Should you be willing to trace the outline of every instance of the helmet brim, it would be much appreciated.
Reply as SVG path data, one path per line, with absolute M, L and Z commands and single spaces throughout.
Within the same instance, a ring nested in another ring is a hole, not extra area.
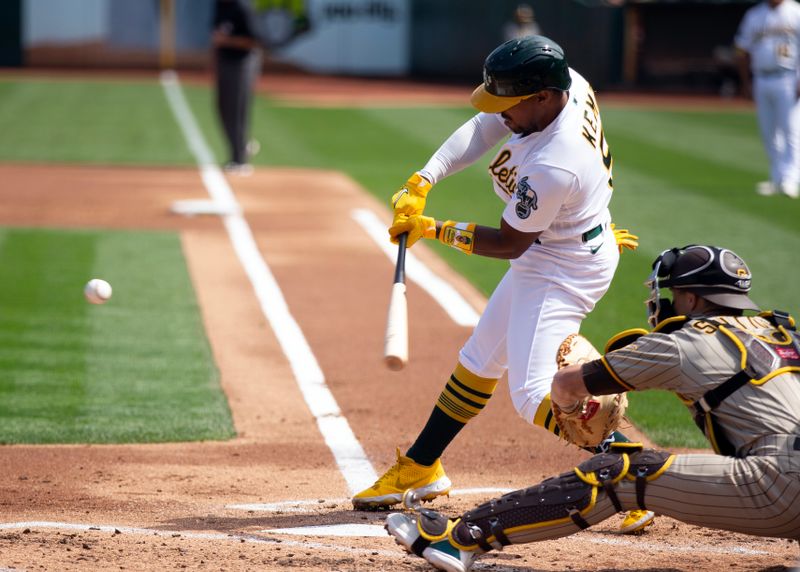
M 673 289 L 685 290 L 720 306 L 733 309 L 761 311 L 760 307 L 744 292 L 733 292 L 727 289 L 710 287 L 694 287 L 674 286 Z
M 480 84 L 473 92 L 470 99 L 471 105 L 480 111 L 487 113 L 500 113 L 535 95 L 529 94 L 521 96 L 511 96 L 507 97 L 494 95 L 485 90 L 485 84 Z
M 723 292 L 705 293 L 700 289 L 692 289 L 696 294 L 722 307 L 745 310 L 762 311 L 746 294 L 729 292 Z

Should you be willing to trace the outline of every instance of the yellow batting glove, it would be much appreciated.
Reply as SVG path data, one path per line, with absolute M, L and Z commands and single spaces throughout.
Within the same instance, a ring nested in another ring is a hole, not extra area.
M 620 254 L 622 253 L 624 248 L 634 251 L 638 246 L 638 236 L 632 234 L 626 229 L 617 229 L 615 224 L 613 222 L 610 227 L 614 234 L 615 240 L 619 250 Z
M 426 197 L 433 185 L 418 173 L 414 173 L 408 180 L 391 198 L 391 204 L 396 218 L 400 214 L 409 216 L 422 214 L 424 210 L 426 202 Z
M 436 239 L 436 222 L 434 218 L 422 215 L 415 215 L 409 216 L 400 214 L 396 216 L 392 226 L 389 228 L 390 240 L 393 244 L 397 244 L 399 234 L 408 233 L 408 238 L 405 247 L 409 248 L 417 241 L 421 238 Z

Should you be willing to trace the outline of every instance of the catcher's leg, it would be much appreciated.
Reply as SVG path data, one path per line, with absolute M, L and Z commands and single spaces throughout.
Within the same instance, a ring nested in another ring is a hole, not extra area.
M 619 532 L 623 534 L 638 534 L 655 523 L 655 512 L 647 510 L 637 509 L 628 512 L 620 525 Z M 551 408 L 551 403 L 549 393 L 537 411 L 534 424 L 541 426 L 557 436 L 561 436 L 561 432 L 557 424 Z M 621 431 L 614 431 L 598 445 L 580 447 L 590 453 L 597 454 L 608 452 L 614 444 L 632 443 Z
M 667 452 L 652 450 L 641 450 L 641 445 L 630 444 L 625 447 L 614 447 L 611 453 L 597 455 L 579 465 L 571 471 L 546 480 L 535 486 L 513 492 L 483 504 L 464 514 L 450 527 L 447 536 L 453 548 L 464 551 L 484 552 L 510 545 L 545 540 L 569 535 L 598 523 L 624 508 L 623 502 L 617 494 L 617 488 L 624 483 L 630 493 L 626 496 L 641 509 L 645 509 L 647 484 L 660 477 L 675 457 Z M 440 523 L 429 532 L 421 535 L 414 549 L 424 550 L 426 535 L 433 541 L 440 540 L 443 529 Z M 424 533 L 426 525 L 432 526 L 438 520 L 430 512 L 425 519 L 420 519 L 418 525 Z M 626 449 L 635 453 L 617 452 Z

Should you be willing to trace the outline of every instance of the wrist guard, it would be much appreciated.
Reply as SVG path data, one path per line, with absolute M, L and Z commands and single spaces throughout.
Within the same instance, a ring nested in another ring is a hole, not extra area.
M 442 223 L 438 236 L 439 241 L 446 245 L 459 250 L 467 254 L 472 254 L 474 249 L 476 223 L 456 222 L 451 220 L 447 220 Z

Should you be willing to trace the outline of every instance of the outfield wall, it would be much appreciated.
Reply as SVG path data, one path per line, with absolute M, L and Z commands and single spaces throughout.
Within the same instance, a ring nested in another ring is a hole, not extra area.
M 504 40 L 503 32 L 519 0 L 257 0 L 252 0 L 272 45 L 267 65 L 290 67 L 314 73 L 366 76 L 410 76 L 445 81 L 479 81 L 482 62 L 490 51 Z M 531 0 L 541 31 L 564 46 L 570 63 L 598 88 L 620 87 L 664 89 L 673 88 L 706 92 L 723 90 L 723 84 L 736 82 L 732 61 L 732 41 L 740 18 L 755 0 L 725 1 Z M 165 60 L 159 57 L 164 44 L 159 23 L 166 4 L 175 18 L 171 36 L 179 68 L 208 68 L 213 0 L 69 0 L 9 0 L 3 4 L 3 40 L 0 44 L 0 61 L 3 65 L 158 68 Z

